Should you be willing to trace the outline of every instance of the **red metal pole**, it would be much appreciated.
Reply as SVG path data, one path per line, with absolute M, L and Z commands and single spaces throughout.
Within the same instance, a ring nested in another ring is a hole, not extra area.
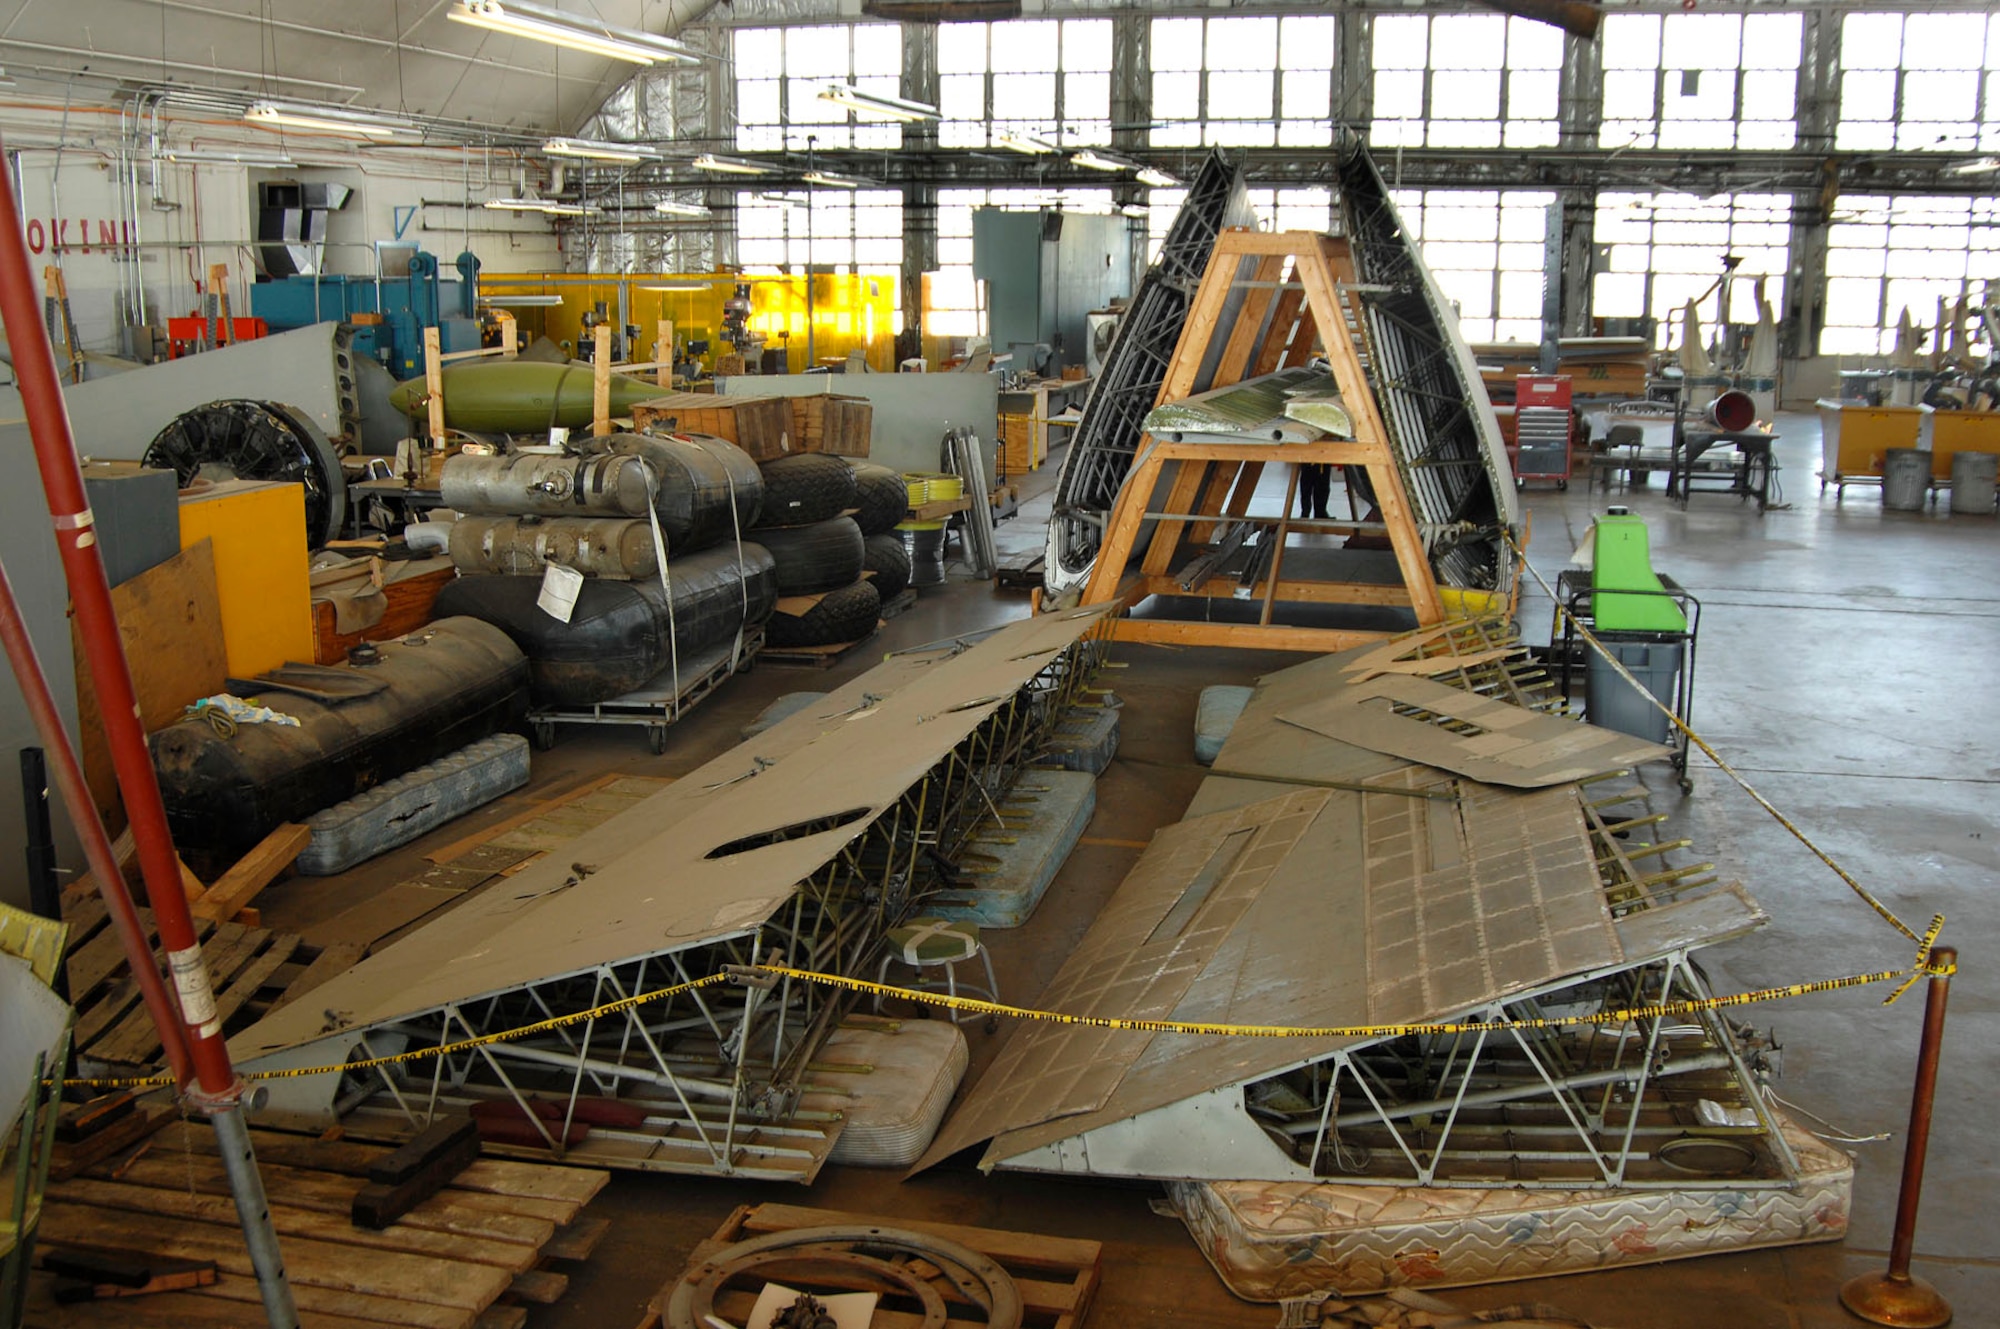
M 1915 1234 L 1924 1176 L 1951 975 L 1957 964 L 1956 948 L 1937 945 L 1929 954 L 1935 970 L 1928 982 L 1924 1019 L 1887 1273 L 1855 1277 L 1842 1287 L 1839 1299 L 1850 1312 L 1872 1323 L 1904 1329 L 1939 1329 L 1953 1318 L 1952 1308 L 1934 1287 L 1911 1273 Z
M 118 630 L 51 347 L 46 339 L 31 285 L 31 269 L 11 180 L 0 170 L 0 308 L 73 607 L 78 634 L 89 662 L 109 747 L 135 840 L 143 882 L 176 984 L 195 1078 L 202 1095 L 218 1099 L 234 1096 L 238 1082 L 228 1058 L 193 923 L 181 883 L 178 861 L 139 716 L 136 696 Z
M 165 987 L 121 873 L 112 845 L 91 797 L 5 571 L 0 566 L 0 639 L 53 768 L 54 780 L 79 835 L 89 867 L 97 882 L 141 995 L 161 1035 L 165 1055 L 178 1083 L 186 1084 L 190 1057 L 177 1009 Z
M 179 866 L 126 661 L 54 359 L 33 295 L 31 269 L 19 208 L 8 172 L 0 169 L 0 312 L 72 602 L 77 633 L 90 664 L 113 764 L 136 842 L 141 872 L 174 983 L 195 1085 L 184 1091 L 185 1102 L 211 1118 L 268 1319 L 273 1329 L 297 1329 L 298 1319 L 245 1120 L 245 1084 L 231 1068 L 210 980 L 181 883 Z M 107 890 L 118 880 L 115 866 L 105 879 Z

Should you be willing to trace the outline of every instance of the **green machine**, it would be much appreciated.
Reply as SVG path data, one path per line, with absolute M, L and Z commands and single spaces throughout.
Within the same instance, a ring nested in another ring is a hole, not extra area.
M 1563 686 L 1566 693 L 1572 660 L 1584 667 L 1585 718 L 1593 723 L 1669 747 L 1684 790 L 1691 787 L 1686 774 L 1688 742 L 1675 719 L 1686 725 L 1690 718 L 1698 601 L 1670 578 L 1656 572 L 1651 561 L 1648 529 L 1643 519 L 1614 506 L 1596 519 L 1578 560 L 1589 566 L 1562 573 L 1559 594 L 1570 614 L 1563 618 Z M 1603 655 L 1582 647 L 1573 630 L 1580 619 L 1603 647 Z M 1638 680 L 1637 689 L 1623 674 Z
M 1595 520 L 1592 530 L 1591 584 L 1592 594 L 1591 616 L 1598 633 L 1639 632 L 1685 633 L 1688 628 L 1688 619 L 1651 565 L 1648 530 L 1643 519 L 1618 507 Z

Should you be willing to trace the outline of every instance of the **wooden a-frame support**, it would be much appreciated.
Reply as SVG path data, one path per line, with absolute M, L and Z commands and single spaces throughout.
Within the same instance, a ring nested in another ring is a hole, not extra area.
M 1249 591 L 1261 603 L 1256 624 L 1121 617 L 1113 629 L 1117 640 L 1330 652 L 1389 636 L 1388 632 L 1285 625 L 1274 620 L 1278 604 L 1299 603 L 1408 607 L 1421 627 L 1444 620 L 1440 596 L 1358 349 L 1360 311 L 1352 302 L 1353 264 L 1345 239 L 1311 232 L 1262 233 L 1229 229 L 1220 236 L 1188 315 L 1156 404 L 1191 396 L 1231 293 L 1241 287 L 1244 295 L 1208 386 L 1216 389 L 1326 355 L 1343 404 L 1352 418 L 1354 439 L 1298 443 L 1172 442 L 1146 435 L 1117 501 L 1081 603 L 1134 605 L 1154 595 L 1191 596 L 1234 595 L 1233 583 L 1184 588 L 1170 565 L 1186 534 L 1196 546 L 1209 544 L 1226 523 L 1247 520 L 1263 527 L 1274 546 L 1268 570 Z M 1354 531 L 1360 522 L 1293 520 L 1299 463 L 1358 467 L 1368 475 L 1402 578 L 1402 585 L 1284 579 L 1285 543 L 1293 531 Z M 1249 508 L 1267 463 L 1293 463 L 1282 514 L 1253 517 Z M 1165 502 L 1156 512 L 1148 510 L 1168 466 L 1176 468 Z M 1136 567 L 1132 561 L 1145 521 L 1158 523 Z

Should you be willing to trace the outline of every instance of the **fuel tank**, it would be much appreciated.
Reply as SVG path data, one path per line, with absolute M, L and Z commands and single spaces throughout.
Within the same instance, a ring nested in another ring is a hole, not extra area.
M 592 423 L 594 374 L 588 366 L 517 361 L 473 361 L 444 367 L 442 373 L 446 425 L 452 428 L 479 432 L 540 433 L 554 427 L 580 428 Z M 614 417 L 629 415 L 632 405 L 650 398 L 667 394 L 668 390 L 628 375 L 612 374 L 610 384 L 610 414 Z M 395 409 L 412 418 L 423 416 L 428 406 L 425 380 L 418 378 L 400 384 L 389 396 Z
M 521 726 L 527 709 L 529 666 L 521 651 L 498 628 L 471 618 L 444 617 L 401 639 L 376 643 L 377 664 L 324 666 L 294 663 L 234 687 L 236 695 L 296 719 L 299 724 L 244 723 L 227 733 L 201 718 L 186 718 L 152 734 L 149 745 L 176 844 L 194 861 L 199 858 L 212 871 L 228 867 L 283 822 L 304 822 L 313 814 L 499 731 Z

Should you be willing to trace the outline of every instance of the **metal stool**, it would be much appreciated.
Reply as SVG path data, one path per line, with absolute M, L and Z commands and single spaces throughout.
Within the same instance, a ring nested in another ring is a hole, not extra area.
M 997 1002 L 999 998 L 994 972 L 977 924 L 966 921 L 919 916 L 906 925 L 889 930 L 885 938 L 886 952 L 877 971 L 877 984 L 885 983 L 890 964 L 900 962 L 916 971 L 911 987 L 925 991 L 942 990 L 954 998 L 962 994 L 954 972 L 957 964 L 978 957 L 984 968 L 986 986 L 967 984 L 963 993 Z M 943 982 L 925 976 L 925 970 L 943 967 Z M 880 1013 L 883 996 L 878 992 L 874 999 L 874 1010 Z M 948 1007 L 953 1023 L 959 1023 L 959 1011 Z M 989 1017 L 989 1027 L 998 1023 Z

